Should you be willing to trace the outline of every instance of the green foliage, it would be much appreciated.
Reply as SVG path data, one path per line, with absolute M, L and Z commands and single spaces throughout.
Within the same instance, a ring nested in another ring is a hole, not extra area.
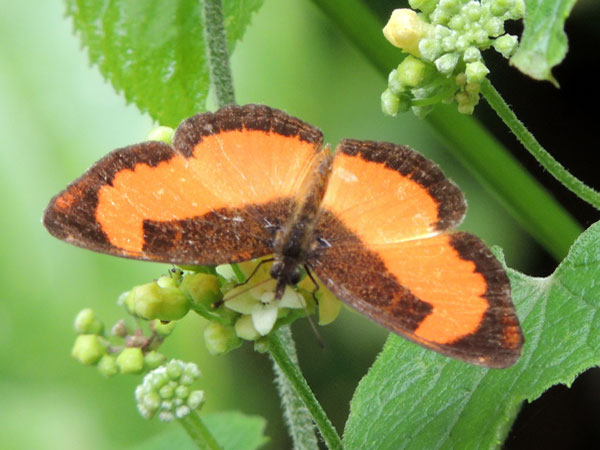
M 534 278 L 509 269 L 514 300 L 526 339 L 523 354 L 518 363 L 510 369 L 498 370 L 480 368 L 447 359 L 392 335 L 376 362 L 361 382 L 351 403 L 351 411 L 345 432 L 345 444 L 348 449 L 369 448 L 387 449 L 410 448 L 489 448 L 499 445 L 507 434 L 523 400 L 533 401 L 551 386 L 559 383 L 570 385 L 579 373 L 600 363 L 600 325 L 597 313 L 600 307 L 600 223 L 597 222 L 579 237 L 564 260 L 552 275 L 546 278 Z
M 103 0 L 67 0 L 67 14 L 72 17 L 75 30 L 88 51 L 91 62 L 97 65 L 105 78 L 110 81 L 117 92 L 123 93 L 127 101 L 134 103 L 141 110 L 163 125 L 175 126 L 183 119 L 204 110 L 209 88 L 209 76 L 202 25 L 201 3 L 197 0 L 179 0 L 167 2 L 156 0 L 137 2 L 122 0 L 107 2 Z M 262 0 L 224 0 L 224 9 L 230 51 L 242 36 L 253 14 L 262 4 Z
M 522 72 L 538 80 L 548 80 L 558 85 L 551 73 L 552 68 L 563 60 L 568 49 L 567 38 L 563 30 L 565 22 L 576 0 L 525 0 L 526 8 L 524 23 L 524 30 L 519 48 L 509 61 Z
M 264 434 L 266 422 L 263 417 L 245 415 L 239 412 L 226 412 L 203 415 L 202 418 L 206 426 L 215 437 L 224 450 L 254 450 L 260 448 L 270 440 Z M 192 450 L 198 448 L 181 427 L 172 427 L 168 432 L 160 434 L 134 448 L 134 450 L 162 450 L 168 448 L 183 450 Z

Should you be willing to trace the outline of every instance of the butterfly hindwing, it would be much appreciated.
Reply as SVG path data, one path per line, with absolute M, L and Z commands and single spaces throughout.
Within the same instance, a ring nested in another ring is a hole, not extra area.
M 44 224 L 52 234 L 75 245 L 119 256 L 181 264 L 214 264 L 242 261 L 270 253 L 273 230 L 283 225 L 293 210 L 297 191 L 322 143 L 322 133 L 313 127 L 280 111 L 265 106 L 247 105 L 226 107 L 213 114 L 200 114 L 184 121 L 176 131 L 172 146 L 158 142 L 147 142 L 114 151 L 102 159 L 51 201 L 44 215 Z
M 512 364 L 519 357 L 522 340 L 519 324 L 511 301 L 509 281 L 503 268 L 483 242 L 474 236 L 463 232 L 449 233 L 446 229 L 458 224 L 464 215 L 465 204 L 459 189 L 443 176 L 439 168 L 412 150 L 391 144 L 354 141 L 343 141 L 336 154 L 317 234 L 326 245 L 322 245 L 309 264 L 321 280 L 341 299 L 389 329 L 438 352 L 477 364 L 493 367 L 504 367 Z M 376 178 L 379 189 L 371 188 L 372 183 L 364 190 L 362 177 Z

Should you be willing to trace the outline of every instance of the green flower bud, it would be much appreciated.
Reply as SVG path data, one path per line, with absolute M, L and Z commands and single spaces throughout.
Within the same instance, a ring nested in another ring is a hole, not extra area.
M 483 29 L 487 32 L 488 36 L 495 37 L 499 36 L 504 33 L 504 22 L 500 18 L 494 17 L 490 17 L 483 25 Z
M 506 35 L 501 36 L 494 40 L 493 47 L 506 58 L 509 58 L 513 54 L 517 47 L 518 41 L 518 37 L 508 34 L 504 34 Z
M 483 45 L 487 43 L 488 43 L 489 38 L 488 34 L 486 30 L 479 28 L 481 29 L 473 30 L 470 35 L 472 41 L 479 45 Z
M 75 331 L 79 334 L 96 334 L 98 335 L 102 333 L 104 328 L 104 324 L 98 318 L 93 310 L 89 308 L 87 308 L 80 311 L 77 315 L 75 319 L 74 324 Z
M 232 326 L 219 324 L 215 322 L 210 322 L 204 330 L 204 338 L 207 349 L 211 355 L 220 355 L 228 352 L 238 347 L 242 344 L 242 340 L 236 335 L 235 328 Z
M 410 9 L 397 9 L 392 12 L 391 18 L 383 29 L 383 33 L 387 40 L 393 45 L 402 49 L 406 52 L 420 57 L 418 45 L 421 39 L 427 35 L 430 25 L 418 16 L 416 12 Z
M 175 381 L 169 381 L 169 382 L 161 387 L 158 391 L 159 396 L 163 400 L 167 400 L 171 399 L 174 395 L 177 384 Z
M 408 2 L 412 9 L 419 10 L 426 14 L 430 13 L 437 7 L 439 0 L 410 0 Z
M 263 354 L 268 352 L 269 348 L 269 346 L 268 337 L 262 337 L 254 342 L 254 350 L 259 353 Z
M 507 13 L 511 9 L 515 6 L 515 0 L 492 0 L 489 5 L 490 11 L 493 15 L 498 17 L 502 16 Z
M 433 105 L 428 105 L 426 106 L 414 106 L 411 108 L 413 113 L 416 117 L 422 118 L 426 117 L 433 109 Z
M 174 390 L 175 397 L 179 398 L 184 399 L 188 397 L 190 393 L 190 390 L 188 386 L 182 385 L 180 385 L 176 387 L 175 392 Z
M 261 336 L 256 329 L 253 324 L 252 317 L 251 315 L 241 315 L 237 320 L 235 324 L 235 331 L 238 337 L 243 339 L 252 341 L 256 340 L 261 337 Z
M 181 291 L 192 299 L 193 305 L 202 305 L 206 307 L 212 307 L 216 302 L 220 301 L 223 297 L 222 293 L 219 287 L 218 277 L 212 274 L 200 273 L 192 273 L 194 274 L 189 274 L 184 277 L 180 287 Z
M 457 13 L 460 9 L 461 3 L 459 0 L 440 0 L 439 2 L 439 6 L 437 7 L 444 9 L 449 15 L 453 15 Z
M 401 94 L 405 90 L 405 86 L 403 86 L 398 77 L 398 69 L 393 69 L 388 76 L 388 88 L 393 95 L 397 96 Z
M 127 302 L 132 302 L 136 315 L 149 320 L 158 319 L 165 321 L 178 320 L 185 316 L 189 310 L 190 304 L 187 297 L 183 294 L 179 288 L 173 287 L 161 287 L 156 282 L 134 287 L 130 292 Z
M 102 357 L 98 363 L 97 367 L 101 374 L 107 377 L 115 376 L 118 372 L 118 367 L 116 363 L 116 358 L 112 355 L 106 354 L 102 356 Z
M 77 336 L 71 353 L 73 358 L 85 365 L 93 365 L 97 363 L 103 355 L 107 353 L 107 349 L 98 336 L 94 334 L 84 334 Z
M 436 59 L 434 63 L 438 71 L 444 75 L 450 75 L 454 70 L 459 59 L 458 53 L 447 53 Z
M 174 129 L 164 126 L 159 126 L 150 132 L 147 137 L 147 140 L 152 141 L 158 141 L 166 143 L 171 144 L 173 139 L 174 133 Z
M 441 40 L 441 43 L 443 51 L 447 53 L 447 52 L 451 52 L 455 50 L 456 44 L 456 36 L 447 36 Z
M 151 370 L 156 368 L 163 364 L 166 359 L 164 355 L 154 350 L 149 352 L 144 355 L 144 368 L 147 370 Z
M 400 105 L 399 97 L 393 93 L 390 89 L 386 89 L 381 96 L 381 107 L 384 114 L 392 116 L 396 116 L 399 110 L 399 103 Z
M 179 281 L 178 277 L 169 275 L 163 275 L 156 280 L 156 283 L 159 287 L 164 288 L 175 288 L 179 287 Z
M 439 57 L 442 53 L 442 47 L 439 41 L 435 39 L 425 38 L 419 42 L 419 51 L 424 60 L 433 61 Z
M 177 322 L 171 321 L 164 323 L 157 319 L 156 319 L 151 322 L 150 326 L 152 330 L 158 334 L 159 336 L 164 337 L 169 336 L 175 328 Z
M 464 61 L 468 63 L 477 61 L 481 60 L 481 54 L 480 50 L 476 47 L 470 47 L 465 50 L 463 57 Z
M 521 19 L 524 17 L 525 11 L 525 4 L 524 0 L 515 0 L 515 2 L 514 6 L 509 12 L 509 18 L 515 20 Z
M 119 368 L 121 373 L 128 374 L 135 374 L 139 373 L 143 370 L 144 364 L 144 357 L 141 349 L 136 347 L 130 347 L 123 349 L 116 359 L 116 363 Z
M 465 18 L 461 15 L 454 15 L 449 21 L 447 26 L 454 30 L 458 31 L 462 31 L 464 28 L 466 24 Z
M 455 79 L 456 83 L 458 86 L 462 86 L 466 85 L 467 81 L 466 74 L 465 76 L 464 72 L 460 72 L 462 73 L 457 74 Z
M 470 1 L 469 3 L 465 4 L 462 8 L 461 14 L 470 22 L 474 22 L 478 21 L 481 17 L 482 9 L 481 4 L 477 1 Z
M 482 61 L 476 61 L 475 62 L 467 63 L 465 71 L 466 77 L 468 82 L 474 82 L 478 83 L 484 80 L 486 76 L 489 72 L 489 70 Z
M 456 40 L 455 44 L 455 48 L 457 52 L 462 53 L 466 51 L 469 47 L 470 46 L 470 42 L 469 41 L 465 35 L 459 35 Z
M 436 24 L 447 25 L 451 17 L 450 13 L 443 9 L 438 7 L 430 14 L 429 18 L 432 24 Z
M 177 360 L 172 360 L 164 367 L 166 368 L 166 372 L 170 379 L 173 380 L 178 380 L 182 375 L 185 367 L 185 363 L 184 365 L 180 364 Z
M 421 84 L 425 79 L 428 74 L 428 68 L 426 64 L 419 59 L 408 55 L 398 67 L 397 76 L 401 84 L 411 87 L 415 87 Z

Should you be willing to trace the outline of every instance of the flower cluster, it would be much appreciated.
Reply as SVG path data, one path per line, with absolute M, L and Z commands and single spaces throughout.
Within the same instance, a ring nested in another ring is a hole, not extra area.
M 126 374 L 138 374 L 158 367 L 165 360 L 165 356 L 156 351 L 162 340 L 173 331 L 174 323 L 164 324 L 159 321 L 149 322 L 150 336 L 146 336 L 141 328 L 131 332 L 123 320 L 118 321 L 107 334 L 104 325 L 93 310 L 87 308 L 79 312 L 75 320 L 75 329 L 78 334 L 72 349 L 72 356 L 84 365 L 96 366 L 101 373 L 106 376 L 112 376 L 119 373 Z
M 307 277 L 295 288 L 287 287 L 281 299 L 275 298 L 276 281 L 269 274 L 269 264 L 258 265 L 261 261 L 249 261 L 238 265 L 236 274 L 231 265 L 223 265 L 216 268 L 204 267 L 189 267 L 187 272 L 177 268 L 154 281 L 134 287 L 119 297 L 119 304 L 141 324 L 148 323 L 149 335 L 141 327 L 131 331 L 124 320 L 120 320 L 109 333 L 105 333 L 103 324 L 91 309 L 80 311 L 74 323 L 78 335 L 71 355 L 85 365 L 95 365 L 103 374 L 110 376 L 119 373 L 138 374 L 157 367 L 165 358 L 156 350 L 178 321 L 193 311 L 210 321 L 204 331 L 205 343 L 210 353 L 216 355 L 225 353 L 240 346 L 244 340 L 254 341 L 257 351 L 265 348 L 265 337 L 273 330 L 314 312 L 318 308 L 320 325 L 332 322 L 339 313 L 342 304 L 321 284 L 316 293 L 312 281 Z M 250 276 L 246 283 L 239 282 Z
M 489 72 L 482 58 L 481 51 L 492 47 L 506 58 L 510 57 L 517 47 L 518 38 L 505 32 L 504 21 L 520 19 L 524 16 L 524 0 L 409 0 L 410 7 L 420 10 L 420 14 L 410 9 L 398 9 L 394 11 L 383 31 L 388 41 L 410 54 L 389 76 L 387 89 L 382 95 L 382 109 L 386 114 L 393 115 L 411 108 L 415 114 L 422 117 L 430 111 L 434 104 L 440 101 L 450 102 L 456 100 L 460 113 L 471 114 L 479 99 L 480 84 Z
M 200 390 L 192 390 L 191 385 L 202 375 L 196 364 L 175 360 L 171 360 L 166 364 L 151 371 L 144 378 L 142 384 L 138 385 L 135 391 L 135 396 L 139 412 L 145 419 L 150 419 L 157 413 L 160 420 L 167 422 L 176 418 L 180 419 L 201 407 L 204 402 L 204 392 Z

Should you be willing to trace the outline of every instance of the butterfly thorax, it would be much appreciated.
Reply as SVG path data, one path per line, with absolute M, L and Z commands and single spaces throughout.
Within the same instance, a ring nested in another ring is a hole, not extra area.
M 315 229 L 321 210 L 321 203 L 325 194 L 331 170 L 333 158 L 327 146 L 317 156 L 313 162 L 314 169 L 303 183 L 301 193 L 298 197 L 296 210 L 284 227 L 277 232 L 273 245 L 275 257 L 270 273 L 277 282 L 275 297 L 281 298 L 286 286 L 297 284 L 300 280 L 300 268 L 309 258 L 318 246 L 317 236 L 315 234 Z

